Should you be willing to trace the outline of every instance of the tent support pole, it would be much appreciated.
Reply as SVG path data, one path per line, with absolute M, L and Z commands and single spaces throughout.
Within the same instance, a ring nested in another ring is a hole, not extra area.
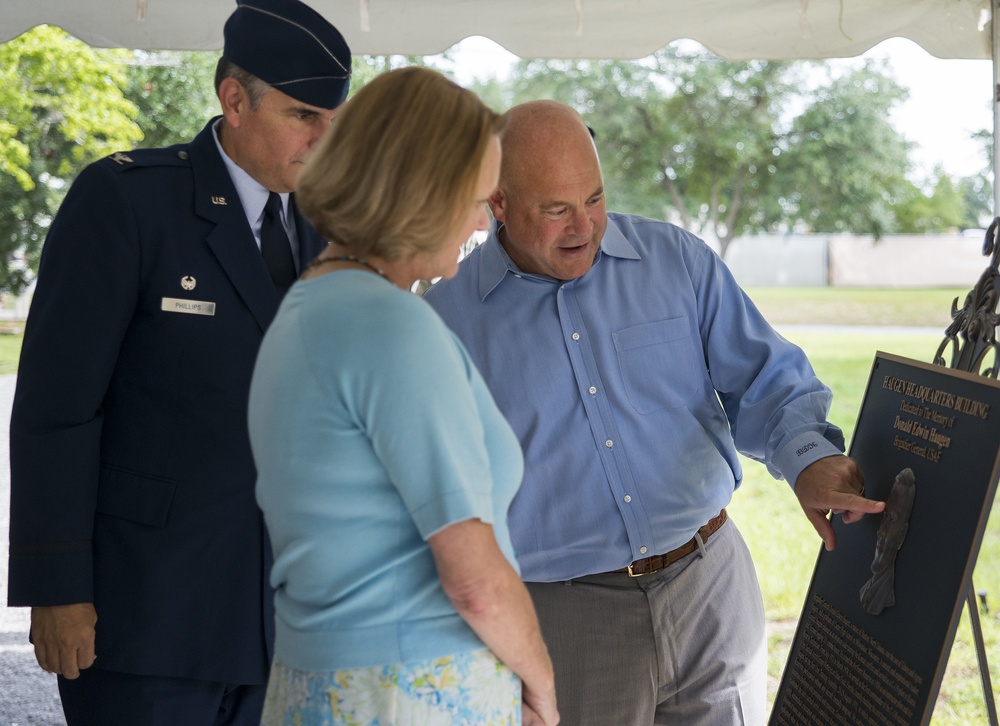
M 991 50 L 993 89 L 993 156 L 992 160 L 993 172 L 993 209 L 994 217 L 1000 216 L 1000 52 L 1000 23 L 996 20 L 1000 14 L 1000 0 L 991 0 Z
M 993 114 L 992 160 L 993 174 L 993 207 L 994 219 L 987 232 L 983 252 L 984 256 L 990 254 L 1000 242 L 1000 21 L 1000 0 L 991 0 L 990 33 L 993 89 L 992 90 Z M 990 726 L 998 726 L 998 716 L 991 681 L 989 667 L 979 613 L 979 605 L 977 601 L 977 591 L 970 576 L 967 586 L 966 598 L 974 643 L 976 650 L 986 708 Z
M 1000 24 L 997 20 L 1000 15 L 1000 0 L 991 0 L 991 52 L 993 89 L 992 93 L 993 109 L 993 138 L 992 142 L 993 154 L 992 162 L 993 170 L 993 205 L 994 221 L 986 235 L 996 235 L 1000 227 L 1000 150 L 1000 51 Z M 971 578 L 968 583 L 967 602 L 984 695 L 985 703 L 990 725 L 997 726 L 998 718 L 991 681 L 989 667 L 979 615 L 979 608 L 975 586 Z M 985 247 L 991 240 L 987 239 L 984 244 L 984 254 L 987 254 Z M 994 247 L 1000 239 L 992 239 Z

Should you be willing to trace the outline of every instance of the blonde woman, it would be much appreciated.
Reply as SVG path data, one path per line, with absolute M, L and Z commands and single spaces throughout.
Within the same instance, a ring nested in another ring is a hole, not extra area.
M 263 342 L 250 393 L 250 431 L 258 473 L 257 496 L 269 529 L 275 559 L 270 582 L 276 587 L 276 652 L 265 707 L 264 724 L 519 724 L 557 724 L 552 668 L 528 594 L 519 578 L 507 528 L 506 511 L 520 483 L 523 463 L 519 445 L 463 347 L 422 299 L 407 292 L 416 280 L 455 275 L 460 245 L 488 224 L 486 201 L 497 185 L 504 118 L 489 110 L 470 92 L 428 69 L 406 68 L 381 75 L 364 88 L 341 111 L 298 180 L 297 204 L 330 244 L 291 289 Z

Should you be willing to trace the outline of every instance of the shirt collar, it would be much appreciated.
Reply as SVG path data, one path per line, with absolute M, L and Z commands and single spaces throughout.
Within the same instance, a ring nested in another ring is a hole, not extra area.
M 216 146 L 234 184 L 245 214 L 252 229 L 258 234 L 265 205 L 269 196 L 270 192 L 233 161 L 226 153 L 222 146 L 219 136 L 219 129 L 222 118 L 213 125 L 213 136 Z M 288 193 L 280 194 L 284 216 L 287 220 L 287 207 Z
M 499 241 L 499 231 L 503 225 L 495 221 L 486 240 L 481 246 L 479 257 L 479 296 L 482 301 L 498 286 L 508 272 L 519 277 L 526 276 L 511 259 Z M 618 258 L 638 260 L 642 258 L 618 227 L 612 213 L 609 214 L 607 227 L 593 264 L 598 265 L 603 254 Z M 553 280 L 545 275 L 534 275 L 540 279 Z

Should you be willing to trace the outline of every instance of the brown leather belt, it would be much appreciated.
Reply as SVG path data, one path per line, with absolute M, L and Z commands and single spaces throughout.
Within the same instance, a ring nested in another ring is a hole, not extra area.
M 611 572 L 618 573 L 628 573 L 630 578 L 653 573 L 670 565 L 695 551 L 698 546 L 696 538 L 692 537 L 690 541 L 671 551 L 664 554 L 652 556 L 637 560 L 627 567 Z M 728 516 L 726 510 L 722 509 L 718 515 L 710 520 L 698 530 L 697 534 L 704 544 L 724 524 Z

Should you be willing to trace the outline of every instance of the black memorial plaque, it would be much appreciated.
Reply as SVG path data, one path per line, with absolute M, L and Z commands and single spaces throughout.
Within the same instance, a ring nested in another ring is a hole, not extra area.
M 867 498 L 888 501 L 886 512 L 847 526 L 835 516 L 836 548 L 831 552 L 821 550 L 771 714 L 769 726 L 883 725 L 928 724 L 942 679 L 996 491 L 1000 448 L 1000 384 L 996 380 L 879 352 L 875 359 L 849 452 L 863 470 Z

